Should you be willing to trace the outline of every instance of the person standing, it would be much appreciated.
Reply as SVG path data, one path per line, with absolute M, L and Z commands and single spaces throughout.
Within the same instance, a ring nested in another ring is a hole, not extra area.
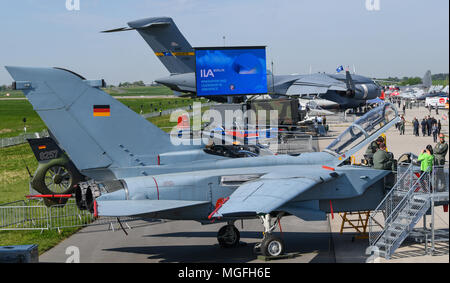
M 402 109 L 403 111 L 403 115 L 407 114 L 405 113 L 406 109 L 406 101 L 405 104 L 404 104 Z
M 432 145 L 427 145 L 426 149 L 425 149 L 420 153 L 418 158 L 417 160 L 421 162 L 421 170 L 422 174 L 425 172 L 431 172 L 434 162 L 433 150 L 431 146 Z
M 435 187 L 437 191 L 445 191 L 446 186 L 447 182 L 447 177 L 444 171 L 445 160 L 447 155 L 449 146 L 448 145 L 445 141 L 445 138 L 443 134 L 439 134 L 439 142 L 435 145 L 434 149 L 435 165 L 434 170 L 435 168 L 435 182 L 434 187 Z
M 439 141 L 434 148 L 435 164 L 439 166 L 441 166 L 445 164 L 445 161 L 449 146 L 448 145 L 445 140 L 445 138 L 444 134 L 439 134 Z
M 432 128 L 432 119 L 429 115 L 428 117 L 427 122 L 427 135 L 430 136 L 431 136 Z
M 414 134 L 415 136 L 419 136 L 419 122 L 417 118 L 415 116 L 413 122 Z
M 402 114 L 401 118 L 399 130 L 400 130 L 400 135 L 404 135 L 405 133 L 405 119 L 403 115 Z
M 437 123 L 434 123 L 432 127 L 432 130 L 433 140 L 436 144 L 437 143 L 438 129 Z
M 424 117 L 421 123 L 421 125 L 423 137 L 425 137 L 427 130 L 427 123 L 425 118 Z
M 441 123 L 439 118 L 438 123 L 438 133 L 440 136 L 441 130 Z

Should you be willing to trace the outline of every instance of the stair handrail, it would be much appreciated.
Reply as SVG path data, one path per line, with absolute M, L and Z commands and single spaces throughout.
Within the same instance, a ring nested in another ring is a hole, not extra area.
M 426 194 L 431 195 L 430 183 L 431 173 L 430 171 L 425 171 L 415 183 L 411 187 L 409 191 L 405 195 L 392 212 L 385 222 L 386 222 L 382 235 L 384 234 L 387 229 L 392 225 L 394 217 L 393 216 L 397 216 L 404 208 L 406 206 L 411 202 L 412 198 L 415 194 L 418 184 L 423 184 L 422 179 L 428 176 L 428 180 L 426 182 Z M 395 244 L 398 240 L 398 238 L 392 242 L 392 244 L 386 247 L 386 253 L 390 255 L 392 250 L 392 246 L 395 246 Z M 422 210 L 425 205 L 430 204 L 427 199 L 418 211 Z M 412 220 L 417 215 L 415 214 L 411 216 Z
M 385 219 L 385 224 L 382 231 L 374 239 L 373 235 L 374 233 L 372 230 L 373 224 L 372 226 L 372 221 L 374 221 L 375 217 L 381 209 L 382 206 L 386 206 L 387 201 L 391 198 L 396 191 L 396 189 L 403 181 L 406 177 L 411 175 L 411 172 L 414 167 L 412 163 L 408 167 L 406 171 L 402 174 L 394 186 L 390 191 L 383 199 L 377 207 L 373 211 L 370 216 L 369 221 L 369 243 L 372 247 L 376 243 L 383 234 L 383 233 L 390 222 L 394 213 L 410 193 L 414 187 L 415 188 L 417 183 L 426 175 L 422 174 L 410 187 L 408 191 L 405 195 L 395 208 L 391 210 L 389 214 Z M 430 172 L 425 172 L 428 174 Z
M 428 171 L 426 171 L 422 174 L 421 174 L 420 178 L 416 180 L 417 181 L 413 184 L 405 195 L 395 208 L 393 209 L 388 218 L 386 218 L 385 222 L 389 224 L 392 219 L 392 215 L 398 211 L 401 206 L 405 201 L 410 200 L 411 196 L 414 195 L 414 191 L 416 190 L 417 183 L 421 183 L 423 177 L 424 179 L 426 175 L 427 176 L 430 176 L 430 172 Z M 428 191 L 425 193 L 431 194 L 431 190 L 429 190 L 429 185 L 430 179 L 428 179 L 427 186 Z

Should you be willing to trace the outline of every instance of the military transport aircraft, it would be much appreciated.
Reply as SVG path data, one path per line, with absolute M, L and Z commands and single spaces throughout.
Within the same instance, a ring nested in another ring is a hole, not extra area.
M 73 72 L 58 68 L 5 67 L 14 79 L 15 89 L 22 90 L 34 109 L 45 123 L 60 147 L 64 150 L 87 181 L 78 184 L 75 191 L 77 204 L 82 209 L 88 209 L 98 216 L 132 216 L 163 219 L 192 220 L 207 224 L 213 221 L 228 223 L 219 230 L 217 237 L 221 247 L 237 246 L 240 236 L 234 222 L 239 219 L 260 218 L 264 228 L 264 238 L 258 246 L 264 255 L 278 255 L 284 251 L 284 241 L 272 234 L 283 216 L 294 215 L 306 221 L 324 220 L 329 212 L 367 211 L 375 209 L 385 194 L 385 177 L 393 172 L 346 164 L 348 158 L 367 145 L 400 120 L 395 107 L 387 103 L 366 113 L 339 136 L 322 152 L 303 153 L 299 155 L 269 155 L 227 156 L 202 145 L 174 145 L 167 134 L 100 89 L 104 82 L 88 80 Z
M 346 74 L 329 74 L 321 73 L 302 75 L 274 75 L 268 72 L 268 91 L 271 96 L 319 97 L 335 103 L 321 105 L 323 109 L 336 108 L 344 109 L 355 108 L 365 105 L 367 101 L 380 96 L 381 88 L 376 82 L 369 78 L 358 75 L 351 75 L 347 69 Z M 178 94 L 183 93 L 196 94 L 195 75 L 195 51 L 176 26 L 172 18 L 166 17 L 155 17 L 128 22 L 128 27 L 102 31 L 106 33 L 135 30 L 141 35 L 170 73 L 170 76 L 154 80 L 170 88 Z M 213 100 L 219 99 L 223 101 L 223 97 L 207 97 Z

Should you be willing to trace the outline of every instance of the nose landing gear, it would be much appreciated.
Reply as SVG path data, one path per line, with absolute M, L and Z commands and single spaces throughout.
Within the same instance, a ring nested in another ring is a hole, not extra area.
M 284 241 L 280 238 L 272 234 L 272 233 L 276 228 L 284 214 L 285 213 L 279 213 L 276 217 L 276 219 L 272 225 L 272 218 L 269 213 L 259 217 L 261 220 L 264 227 L 264 236 L 261 242 L 254 246 L 254 253 L 260 253 L 267 257 L 276 257 L 284 254 L 285 250 L 285 245 Z M 230 248 L 239 246 L 240 234 L 238 230 L 234 225 L 234 221 L 230 221 L 227 225 L 224 226 L 218 231 L 217 238 L 220 246 L 224 248 Z
M 259 216 L 265 229 L 263 238 L 261 243 L 256 244 L 254 248 L 254 252 L 256 253 L 260 252 L 263 256 L 274 257 L 282 255 L 285 251 L 285 245 L 284 241 L 280 238 L 273 235 L 272 233 L 275 229 L 282 217 L 284 213 L 279 213 L 274 223 L 271 225 L 271 217 L 269 213 L 263 216 Z

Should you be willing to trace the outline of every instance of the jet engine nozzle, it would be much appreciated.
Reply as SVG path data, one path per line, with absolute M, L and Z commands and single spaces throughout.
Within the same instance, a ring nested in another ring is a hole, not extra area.
M 102 194 L 102 190 L 100 184 L 99 184 L 92 180 L 91 180 L 87 182 L 82 182 L 76 185 L 75 192 L 76 206 L 81 210 L 89 210 L 90 212 L 94 212 L 94 200 Z
M 86 182 L 81 182 L 76 185 L 75 190 L 75 195 L 76 203 L 77 207 L 81 210 L 89 210 L 90 212 L 94 212 L 94 203 L 95 199 L 105 194 L 114 192 L 120 190 L 126 189 L 126 185 L 125 181 L 121 180 L 110 180 L 101 182 L 97 182 L 93 180 L 90 180 Z

